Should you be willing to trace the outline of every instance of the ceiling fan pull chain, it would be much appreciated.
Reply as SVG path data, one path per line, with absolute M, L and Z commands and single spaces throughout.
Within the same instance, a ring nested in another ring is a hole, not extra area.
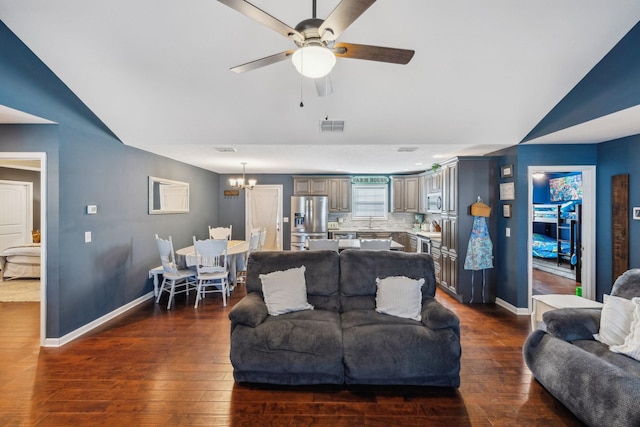
M 303 100 L 303 78 L 301 74 L 300 77 L 300 105 L 299 103 L 300 108 L 302 108 L 304 107 Z
M 325 120 L 328 120 L 328 88 L 328 73 L 325 77 L 325 101 Z

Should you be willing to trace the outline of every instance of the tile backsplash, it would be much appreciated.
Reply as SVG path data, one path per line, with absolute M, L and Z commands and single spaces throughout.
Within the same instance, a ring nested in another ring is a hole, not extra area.
M 403 229 L 411 229 L 415 221 L 415 214 L 411 213 L 389 213 L 387 219 L 388 220 L 373 220 L 371 224 L 371 228 L 385 228 L 402 230 Z M 359 229 L 369 227 L 369 220 L 353 220 L 351 213 L 341 214 L 335 214 L 329 213 L 329 221 L 334 221 L 339 223 L 340 228 L 345 229 Z

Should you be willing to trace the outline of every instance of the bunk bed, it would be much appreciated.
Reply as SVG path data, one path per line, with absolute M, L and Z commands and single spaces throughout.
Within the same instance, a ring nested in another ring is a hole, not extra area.
M 581 210 L 582 206 L 580 202 L 571 201 L 561 204 L 533 204 L 533 216 L 534 230 L 532 242 L 532 252 L 535 257 L 556 260 L 558 265 L 568 263 L 571 269 L 576 271 L 576 280 L 580 282 L 580 268 L 576 268 L 580 263 L 580 251 L 576 250 L 581 246 Z M 544 232 L 536 232 L 536 224 L 546 224 Z

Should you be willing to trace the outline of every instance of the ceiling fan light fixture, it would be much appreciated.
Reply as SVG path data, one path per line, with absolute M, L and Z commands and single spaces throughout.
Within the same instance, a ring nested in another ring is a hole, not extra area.
M 326 47 L 315 45 L 302 46 L 294 52 L 292 56 L 292 61 L 298 72 L 304 76 L 310 78 L 318 78 L 323 77 L 330 73 L 336 62 L 336 58 L 333 52 Z

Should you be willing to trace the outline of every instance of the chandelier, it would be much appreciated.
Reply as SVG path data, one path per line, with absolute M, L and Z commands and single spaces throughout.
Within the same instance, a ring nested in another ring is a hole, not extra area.
M 241 189 L 245 189 L 252 190 L 255 186 L 257 184 L 257 180 L 253 179 L 246 180 L 245 177 L 246 162 L 241 162 L 243 171 L 241 178 L 230 178 L 229 183 L 232 188 Z

